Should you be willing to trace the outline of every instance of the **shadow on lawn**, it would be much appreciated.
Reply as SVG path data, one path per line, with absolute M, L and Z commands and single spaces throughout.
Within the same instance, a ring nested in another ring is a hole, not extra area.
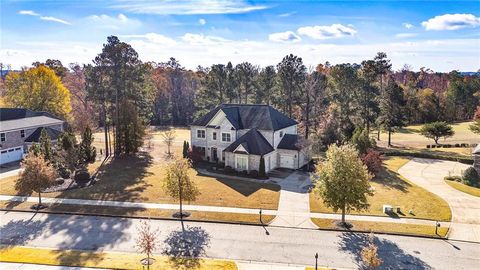
M 379 269 L 432 269 L 429 265 L 417 257 L 404 252 L 398 245 L 391 241 L 383 239 L 374 236 L 374 242 L 378 248 L 378 255 L 382 260 L 383 262 Z M 341 234 L 340 237 L 339 250 L 348 252 L 353 255 L 357 264 L 360 269 L 366 269 L 362 262 L 361 251 L 368 243 L 368 234 L 347 232 Z
M 385 165 L 383 165 L 381 170 L 380 171 L 371 181 L 385 186 L 389 188 L 396 189 L 403 192 L 407 192 L 407 188 L 411 187 L 411 184 L 405 181 L 401 178 L 399 173 L 393 171 L 388 169 Z
M 127 201 L 141 201 L 145 199 L 141 197 L 142 192 L 150 185 L 145 182 L 145 178 L 153 174 L 147 170 L 152 165 L 153 161 L 151 155 L 146 152 L 140 152 L 134 156 L 127 156 L 113 159 L 99 168 L 96 174 L 96 180 L 95 184 L 89 187 L 66 191 L 62 192 L 58 197 L 66 198 L 87 199 L 104 200 Z
M 229 179 L 227 174 L 225 177 L 215 177 L 207 175 L 202 174 L 197 171 L 197 175 L 200 176 L 209 177 L 216 180 L 221 183 L 236 191 L 246 197 L 251 195 L 261 189 L 266 189 L 274 191 L 280 191 L 281 187 L 277 184 L 265 183 L 259 183 L 252 181 L 247 180 L 241 180 L 230 178 Z

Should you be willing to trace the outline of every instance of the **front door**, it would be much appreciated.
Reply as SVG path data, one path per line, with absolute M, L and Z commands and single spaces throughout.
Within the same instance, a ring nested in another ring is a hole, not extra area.
M 211 149 L 211 153 L 212 159 L 215 163 L 216 162 L 218 161 L 217 148 L 212 147 Z

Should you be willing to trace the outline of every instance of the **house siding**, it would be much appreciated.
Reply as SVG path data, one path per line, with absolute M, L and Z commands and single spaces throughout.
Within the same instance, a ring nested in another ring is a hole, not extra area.
M 25 136 L 21 138 L 21 130 L 8 131 L 4 132 L 5 134 L 6 141 L 2 142 L 0 142 L 1 146 L 0 149 L 2 150 L 25 145 L 24 140 L 30 136 L 37 128 L 39 128 L 37 125 L 36 127 L 30 128 L 25 128 Z M 43 126 L 45 127 L 49 127 L 56 130 L 63 131 L 63 124 L 54 124 L 56 125 Z

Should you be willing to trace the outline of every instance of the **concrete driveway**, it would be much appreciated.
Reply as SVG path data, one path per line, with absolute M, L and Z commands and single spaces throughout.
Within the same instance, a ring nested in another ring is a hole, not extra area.
M 457 190 L 445 183 L 444 177 L 448 175 L 460 175 L 462 171 L 470 166 L 456 162 L 427 159 L 415 158 L 399 169 L 399 173 L 407 179 L 439 196 L 445 200 L 449 205 L 452 211 L 452 216 L 449 239 L 469 241 L 480 242 L 480 198 L 465 193 Z
M 308 174 L 296 171 L 292 173 L 284 179 L 278 182 L 281 187 L 279 203 L 276 217 L 269 225 L 275 226 L 305 228 L 318 228 L 310 221 L 310 216 L 309 197 L 308 188 L 312 183 Z

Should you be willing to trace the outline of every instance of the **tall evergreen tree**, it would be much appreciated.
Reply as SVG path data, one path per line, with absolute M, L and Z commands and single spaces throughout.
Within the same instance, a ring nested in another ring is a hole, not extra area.
M 394 132 L 399 128 L 405 126 L 405 117 L 403 109 L 405 103 L 402 90 L 394 80 L 392 78 L 388 79 L 388 80 L 380 102 L 380 115 L 378 119 L 378 123 L 383 126 L 388 133 L 388 146 L 391 146 L 391 133 Z
M 303 63 L 302 58 L 290 54 L 290 55 L 285 56 L 279 64 L 277 64 L 277 68 L 280 90 L 280 97 L 281 103 L 279 104 L 281 109 L 290 117 L 292 117 L 294 107 L 298 102 L 301 90 L 305 82 L 306 74 L 307 69 Z

